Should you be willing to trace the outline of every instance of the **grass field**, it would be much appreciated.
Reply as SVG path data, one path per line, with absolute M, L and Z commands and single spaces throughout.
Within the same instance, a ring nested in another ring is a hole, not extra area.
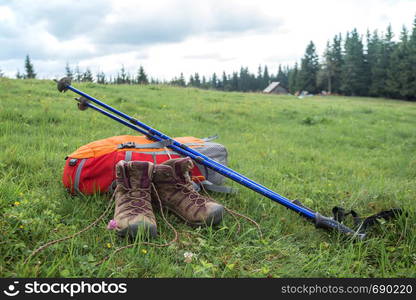
M 108 196 L 70 197 L 61 184 L 64 157 L 85 143 L 115 135 L 134 134 L 131 130 L 91 110 L 82 113 L 76 107 L 73 93 L 59 94 L 53 81 L 27 80 L 0 79 L 0 277 L 416 277 L 416 230 L 415 226 L 416 186 L 416 103 L 382 99 L 338 97 L 313 97 L 300 100 L 291 96 L 232 93 L 163 86 L 105 86 L 93 84 L 75 84 L 79 88 L 171 136 L 192 136 L 203 137 L 219 133 L 218 141 L 229 149 L 229 167 L 291 199 L 298 199 L 323 214 L 330 215 L 332 207 L 337 205 L 356 210 L 365 216 L 393 207 L 403 207 L 409 214 L 393 222 L 387 222 L 370 230 L 368 239 L 355 243 L 318 229 L 291 211 L 243 187 L 236 196 L 212 195 L 215 199 L 229 207 L 254 219 L 261 225 L 264 236 L 261 240 L 254 226 L 241 220 L 242 231 L 237 234 L 237 222 L 228 214 L 218 228 L 189 228 L 170 214 L 168 219 L 179 231 L 180 241 L 167 248 L 157 248 L 141 245 L 139 240 L 136 247 L 122 251 L 97 267 L 97 262 L 128 242 L 105 228 L 113 212 L 96 227 L 74 239 L 52 246 L 24 264 L 31 251 L 48 241 L 73 233 L 86 226 L 100 215 L 107 204 Z M 172 233 L 157 214 L 159 237 L 155 242 L 162 243 L 172 239 Z M 184 252 L 193 252 L 196 257 L 189 263 L 184 262 Z M 237 187 L 235 183 L 228 181 L 229 185 Z

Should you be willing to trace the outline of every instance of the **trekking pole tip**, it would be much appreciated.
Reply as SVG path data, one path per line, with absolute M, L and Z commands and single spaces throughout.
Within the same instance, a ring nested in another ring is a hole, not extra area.
M 334 230 L 358 240 L 362 240 L 365 238 L 365 234 L 358 231 L 356 231 L 331 218 L 323 216 L 316 212 L 315 217 L 315 225 L 317 228 L 321 228 Z
M 64 77 L 57 81 L 57 88 L 59 92 L 66 92 L 68 90 L 68 86 L 71 85 L 71 78 L 69 77 Z

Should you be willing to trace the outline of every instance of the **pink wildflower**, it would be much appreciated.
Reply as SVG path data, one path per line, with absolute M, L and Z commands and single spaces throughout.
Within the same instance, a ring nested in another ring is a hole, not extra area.
M 110 220 L 107 226 L 107 229 L 112 230 L 114 230 L 117 226 L 117 224 L 115 220 L 113 219 L 111 220 Z

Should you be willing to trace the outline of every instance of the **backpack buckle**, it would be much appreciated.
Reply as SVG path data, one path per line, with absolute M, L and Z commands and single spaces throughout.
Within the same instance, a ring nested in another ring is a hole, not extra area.
M 136 144 L 133 142 L 128 142 L 120 144 L 119 144 L 117 148 L 120 149 L 132 148 L 136 148 Z

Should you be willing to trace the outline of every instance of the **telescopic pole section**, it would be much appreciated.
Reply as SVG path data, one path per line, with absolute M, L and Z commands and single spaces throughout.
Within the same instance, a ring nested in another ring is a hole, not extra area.
M 105 115 L 118 122 L 147 136 L 156 141 L 164 141 L 168 140 L 172 142 L 168 147 L 172 149 L 176 152 L 182 155 L 187 156 L 200 163 L 242 185 L 247 187 L 256 192 L 298 213 L 306 218 L 314 221 L 317 227 L 333 229 L 343 233 L 357 235 L 354 231 L 340 223 L 330 218 L 325 217 L 307 208 L 298 205 L 292 202 L 288 199 L 275 192 L 270 190 L 254 181 L 251 180 L 231 169 L 216 162 L 196 151 L 176 141 L 145 124 L 127 115 L 75 88 L 70 85 L 69 83 L 65 82 L 62 88 L 62 79 L 58 84 L 58 90 L 62 92 L 69 89 L 78 94 L 116 114 L 128 120 L 128 121 L 122 119 L 90 103 L 83 104 Z M 135 125 L 136 124 L 145 129 L 144 130 Z M 358 235 L 361 238 L 365 235 Z

